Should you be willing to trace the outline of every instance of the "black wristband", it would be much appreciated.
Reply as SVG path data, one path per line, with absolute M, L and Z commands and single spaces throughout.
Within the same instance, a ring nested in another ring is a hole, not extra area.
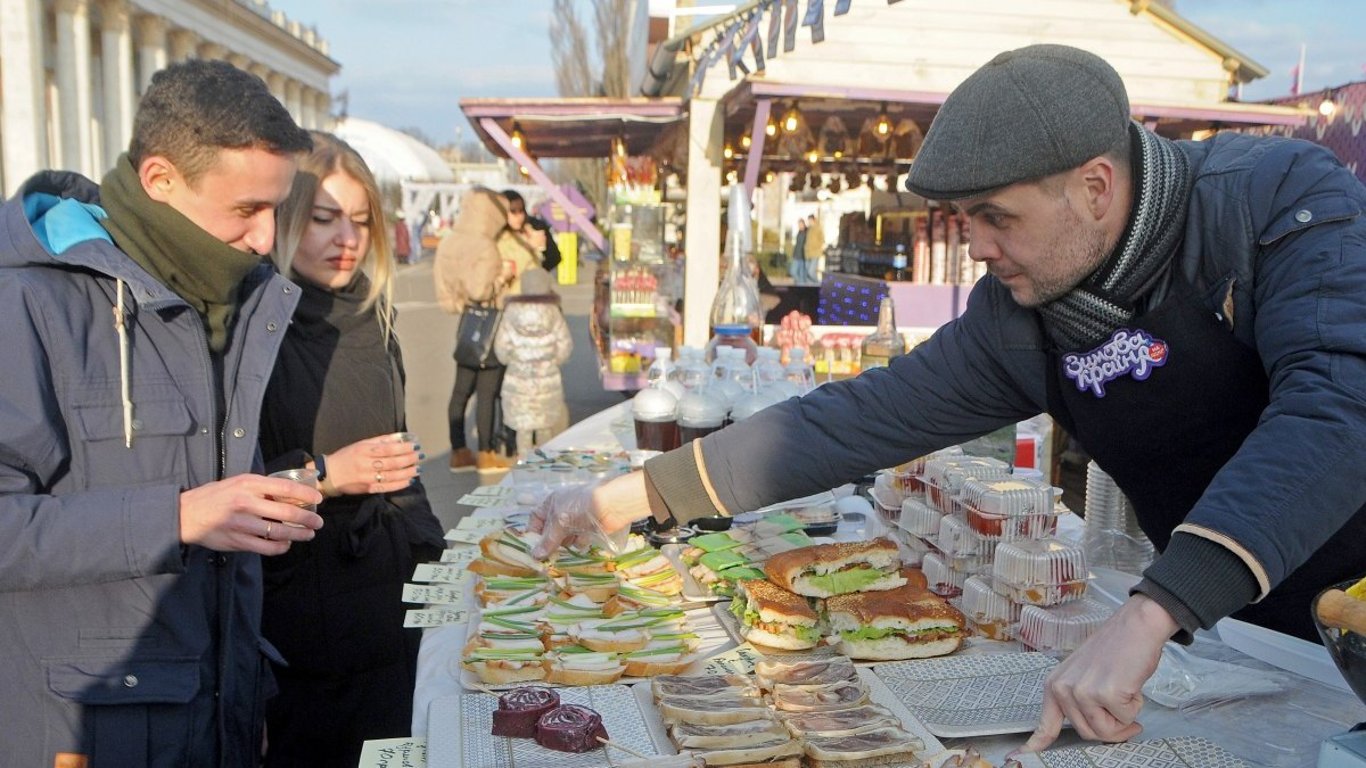
M 325 458 L 325 454 L 319 453 L 314 458 L 314 462 L 317 475 L 317 480 L 320 484 L 326 479 L 327 473 Z

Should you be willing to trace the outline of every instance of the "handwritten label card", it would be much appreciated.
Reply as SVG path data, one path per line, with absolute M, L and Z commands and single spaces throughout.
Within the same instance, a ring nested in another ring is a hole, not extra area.
M 455 605 L 464 603 L 465 595 L 463 587 L 459 586 L 404 584 L 402 595 L 402 602 L 421 604 Z
M 509 486 L 498 485 L 494 486 L 481 486 L 464 495 L 457 502 L 468 506 L 481 507 L 511 506 L 516 494 L 515 488 Z
M 468 622 L 468 611 L 462 609 L 436 608 L 434 609 L 419 609 L 409 610 L 405 612 L 404 628 L 428 628 Z
M 402 738 L 373 740 L 363 742 L 358 768 L 426 768 L 426 739 Z
M 444 550 L 439 561 L 443 564 L 454 566 L 463 570 L 466 567 L 480 556 L 480 552 L 477 548 L 461 545 Z
M 502 529 L 507 523 L 500 517 L 481 517 L 467 516 L 459 520 L 456 527 L 456 530 L 480 531 L 485 532 Z
M 463 564 L 440 564 L 424 563 L 416 566 L 411 581 L 425 583 L 464 584 L 471 580 L 471 576 Z
M 449 531 L 444 535 L 445 541 L 467 544 L 478 544 L 486 533 L 484 532 L 457 528 Z
M 763 655 L 747 642 L 736 647 L 717 654 L 702 661 L 702 674 L 713 675 L 721 675 L 732 674 L 747 675 L 754 671 L 756 663 L 763 659 Z

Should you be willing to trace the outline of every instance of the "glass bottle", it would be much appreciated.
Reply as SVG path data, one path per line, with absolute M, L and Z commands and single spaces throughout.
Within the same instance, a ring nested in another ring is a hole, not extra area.
M 904 243 L 897 243 L 896 247 L 896 251 L 892 261 L 892 268 L 886 272 L 884 279 L 889 282 L 906 282 L 911 280 L 911 275 L 908 269 L 908 258 L 906 252 L 906 247 Z
M 905 354 L 907 350 L 905 341 L 897 329 L 894 314 L 894 304 L 891 296 L 884 296 L 881 300 L 876 331 L 865 338 L 862 343 L 860 359 L 860 369 L 865 370 L 875 367 L 887 366 L 892 358 Z
M 762 314 L 755 277 L 751 273 L 743 246 L 742 232 L 733 231 L 728 239 L 726 272 L 723 276 L 711 308 L 710 319 L 713 334 L 705 353 L 705 360 L 715 360 L 715 349 L 719 346 L 737 347 L 744 350 L 747 363 L 752 364 L 756 356 L 762 330 Z

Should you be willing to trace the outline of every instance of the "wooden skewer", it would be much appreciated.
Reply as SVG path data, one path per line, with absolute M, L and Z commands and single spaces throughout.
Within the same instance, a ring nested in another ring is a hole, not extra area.
M 646 755 L 608 739 L 601 737 L 596 737 L 598 741 L 607 746 L 610 746 L 640 759 L 645 760 L 649 760 L 657 756 Z
M 474 683 L 473 686 L 474 688 L 483 693 L 491 695 L 496 697 L 500 695 L 491 689 L 482 684 L 478 683 Z

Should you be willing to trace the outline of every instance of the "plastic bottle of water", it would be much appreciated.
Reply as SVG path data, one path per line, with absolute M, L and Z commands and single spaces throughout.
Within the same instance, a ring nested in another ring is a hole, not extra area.
M 806 350 L 799 348 L 793 348 L 790 353 L 790 360 L 785 369 L 787 381 L 791 382 L 798 391 L 798 395 L 803 395 L 815 388 L 815 374 L 811 365 L 806 359 Z
M 676 370 L 677 382 L 685 392 L 696 392 L 701 391 L 709 385 L 712 374 L 710 367 L 704 362 L 701 349 L 690 346 L 685 346 L 680 349 L 679 360 Z
M 647 371 L 647 386 L 651 388 L 659 388 L 669 392 L 678 400 L 687 390 L 678 382 L 679 372 L 672 359 L 672 350 L 665 347 L 657 347 L 654 360 Z

